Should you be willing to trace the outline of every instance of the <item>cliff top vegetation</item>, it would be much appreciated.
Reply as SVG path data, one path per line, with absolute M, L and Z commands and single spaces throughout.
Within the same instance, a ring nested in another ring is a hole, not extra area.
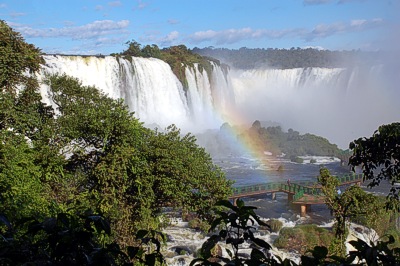
M 242 69 L 251 69 L 263 67 L 283 69 L 298 68 L 316 67 L 337 68 L 346 67 L 354 65 L 379 64 L 380 52 L 363 52 L 358 50 L 344 51 L 337 51 L 323 50 L 312 48 L 293 48 L 288 49 L 268 48 L 248 48 L 244 47 L 239 49 L 215 48 L 211 47 L 203 48 L 194 47 L 191 52 L 204 56 L 215 58 L 235 68 Z
M 119 53 L 110 54 L 113 56 L 129 56 L 149 58 L 157 58 L 162 60 L 169 64 L 173 72 L 178 78 L 181 82 L 185 90 L 188 86 L 186 77 L 185 72 L 186 67 L 193 67 L 196 63 L 201 72 L 205 69 L 210 79 L 213 76 L 211 75 L 213 67 L 211 61 L 219 65 L 220 64 L 219 60 L 194 53 L 184 45 L 179 45 L 161 49 L 155 44 L 143 46 L 139 43 L 133 40 L 127 42 L 127 49 Z

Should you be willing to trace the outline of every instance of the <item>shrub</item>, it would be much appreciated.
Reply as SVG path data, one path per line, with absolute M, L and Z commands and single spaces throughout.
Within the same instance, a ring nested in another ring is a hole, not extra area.
M 271 219 L 265 223 L 268 224 L 270 226 L 270 230 L 273 232 L 279 232 L 283 226 L 283 224 L 280 220 L 274 219 Z
M 191 219 L 188 223 L 189 228 L 199 230 L 203 232 L 208 232 L 210 225 L 205 221 L 203 221 L 198 218 Z
M 295 250 L 302 254 L 304 254 L 307 250 L 311 250 L 315 246 L 322 246 L 329 247 L 331 240 L 333 237 L 332 233 L 325 229 L 317 226 L 309 224 L 310 225 L 299 225 L 292 228 L 285 227 L 281 229 L 279 237 L 275 240 L 274 244 L 277 248 L 290 249 Z
M 298 163 L 302 163 L 305 161 L 301 158 L 293 155 L 291 156 L 290 157 L 290 161 L 293 162 Z

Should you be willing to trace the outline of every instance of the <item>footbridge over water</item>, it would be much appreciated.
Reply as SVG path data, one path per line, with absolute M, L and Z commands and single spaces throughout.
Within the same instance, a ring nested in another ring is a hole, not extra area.
M 288 194 L 288 201 L 294 204 L 300 205 L 301 212 L 301 216 L 305 216 L 311 205 L 316 204 L 325 204 L 325 197 L 322 192 L 321 187 L 318 183 L 307 181 L 297 181 L 292 183 L 282 182 L 270 182 L 259 184 L 236 187 L 233 188 L 233 194 L 229 198 L 235 203 L 237 199 L 242 198 L 270 194 L 274 200 L 276 197 L 276 193 L 282 192 Z M 338 177 L 341 186 L 355 184 L 360 185 L 363 178 L 363 174 L 352 174 Z

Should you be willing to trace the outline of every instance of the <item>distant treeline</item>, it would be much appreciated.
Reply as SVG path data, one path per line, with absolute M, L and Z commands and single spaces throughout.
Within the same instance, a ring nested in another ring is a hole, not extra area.
M 300 156 L 310 155 L 315 156 L 325 156 L 338 157 L 343 159 L 347 152 L 340 149 L 335 144 L 331 144 L 328 140 L 320 136 L 308 133 L 302 135 L 297 131 L 290 129 L 285 133 L 280 126 L 275 126 L 263 127 L 260 121 L 257 120 L 253 123 L 251 128 L 241 133 L 241 138 L 251 147 L 258 148 L 260 152 L 269 151 L 274 155 L 279 155 L 284 153 L 287 158 L 293 161 L 297 161 L 296 159 Z
M 259 48 L 253 49 L 244 47 L 239 49 L 215 48 L 211 47 L 203 48 L 194 47 L 191 52 L 204 56 L 215 58 L 233 67 L 241 69 L 249 69 L 266 66 L 267 67 L 283 69 L 294 68 L 319 67 L 335 68 L 336 67 L 346 67 L 354 65 L 378 64 L 380 55 L 379 52 L 367 52 L 358 50 L 344 51 L 334 51 L 309 48 L 304 49 L 291 47 L 291 49 L 263 48 Z

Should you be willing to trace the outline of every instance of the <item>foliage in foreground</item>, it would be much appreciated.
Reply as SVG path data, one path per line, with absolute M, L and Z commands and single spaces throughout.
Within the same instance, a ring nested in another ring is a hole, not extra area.
M 8 229 L 0 235 L 0 265 L 87 265 L 160 265 L 164 263 L 164 258 L 160 252 L 162 243 L 165 242 L 165 235 L 152 231 L 142 230 L 138 231 L 136 235 L 138 242 L 136 246 L 129 246 L 126 250 L 121 248 L 117 242 L 107 243 L 103 240 L 111 235 L 111 229 L 110 225 L 104 217 L 88 212 L 73 215 L 66 213 L 60 213 L 54 218 L 47 218 L 43 221 L 39 221 L 34 218 L 22 220 L 14 228 L 5 216 L 0 216 L 0 226 L 4 226 Z M 17 236 L 21 231 L 26 232 L 21 236 Z
M 303 225 L 298 225 L 294 227 L 288 227 L 282 228 L 277 239 L 274 242 L 274 246 L 281 249 L 291 250 L 295 250 L 303 254 L 312 249 L 316 246 L 320 246 L 329 247 L 333 238 L 333 234 L 326 229 L 313 224 L 307 224 Z
M 201 252 L 201 257 L 193 260 L 190 265 L 205 265 L 209 266 L 228 265 L 274 265 L 293 266 L 298 264 L 288 258 L 283 260 L 279 257 L 272 254 L 270 245 L 263 240 L 257 237 L 257 225 L 268 226 L 254 213 L 255 207 L 246 206 L 242 200 L 237 200 L 237 206 L 232 205 L 229 201 L 221 201 L 216 204 L 226 207 L 228 211 L 218 213 L 218 217 L 214 221 L 210 231 L 221 228 L 218 233 L 213 235 L 202 245 Z M 299 265 L 355 265 L 398 265 L 400 262 L 400 248 L 390 248 L 394 242 L 394 238 L 388 235 L 387 240 L 382 240 L 375 243 L 367 243 L 359 239 L 348 242 L 356 249 L 345 256 L 330 255 L 327 247 L 318 245 L 323 241 L 328 242 L 327 238 L 319 242 L 312 243 L 316 245 L 306 251 L 301 257 Z M 216 253 L 214 252 L 222 241 L 225 245 L 225 250 L 228 257 L 222 256 L 223 252 Z M 241 250 L 250 245 L 251 252 L 248 258 Z M 313 226 L 305 226 L 305 231 L 316 230 Z
M 33 73 L 40 69 L 41 58 L 39 49 L 25 43 L 19 33 L 15 32 L 4 22 L 0 21 L 0 67 L 1 73 L 0 86 L 0 213 L 4 214 L 13 226 L 21 219 L 33 217 L 42 223 L 47 217 L 56 217 L 61 213 L 75 215 L 70 209 L 84 210 L 89 209 L 102 214 L 110 223 L 112 234 L 103 241 L 110 243 L 115 242 L 124 247 L 136 244 L 135 233 L 142 229 L 149 230 L 160 229 L 163 225 L 160 218 L 162 207 L 171 207 L 193 214 L 203 220 L 210 219 L 215 201 L 229 196 L 231 182 L 226 179 L 221 169 L 214 165 L 209 154 L 196 144 L 196 140 L 190 133 L 183 136 L 178 128 L 171 126 L 163 132 L 146 129 L 121 100 L 112 99 L 93 86 L 83 86 L 79 80 L 63 75 L 49 75 L 43 82 L 47 85 L 51 106 L 42 103 L 38 81 L 33 74 L 27 77 L 26 72 Z M 24 234 L 22 227 L 15 239 Z
M 48 218 L 41 222 L 35 219 L 23 220 L 14 228 L 4 215 L 0 215 L 0 226 L 7 228 L 0 236 L 0 265 L 166 265 L 161 250 L 162 245 L 166 238 L 164 234 L 151 230 L 139 230 L 136 235 L 137 244 L 124 249 L 116 243 L 104 243 L 103 238 L 111 235 L 111 227 L 105 218 L 90 212 L 86 212 L 76 215 L 61 213 L 55 218 Z M 328 255 L 328 249 L 324 246 L 316 246 L 302 254 L 299 265 L 289 259 L 283 260 L 271 252 L 271 246 L 263 240 L 257 237 L 257 226 L 269 227 L 254 213 L 255 207 L 245 206 L 244 201 L 238 200 L 237 206 L 233 206 L 229 201 L 222 201 L 217 204 L 229 210 L 220 212 L 212 224 L 212 230 L 220 228 L 219 232 L 211 236 L 203 245 L 200 252 L 201 257 L 192 260 L 191 265 L 277 265 L 287 266 L 304 265 L 314 266 L 321 265 L 400 265 L 400 248 L 390 248 L 394 241 L 393 237 L 389 236 L 384 240 L 373 243 L 367 243 L 359 239 L 348 242 L 356 249 L 345 256 Z M 250 246 L 251 252 L 249 257 L 240 251 L 245 247 Z M 223 256 L 220 242 L 225 242 L 225 250 L 228 257 Z M 25 227 L 23 236 L 16 238 L 19 228 Z
M 399 216 L 396 211 L 386 209 L 381 198 L 373 194 L 365 192 L 360 186 L 355 185 L 349 186 L 346 188 L 342 187 L 339 193 L 339 187 L 340 183 L 338 179 L 330 174 L 329 170 L 325 168 L 321 168 L 318 180 L 321 185 L 321 189 L 325 197 L 325 203 L 331 212 L 335 220 L 334 228 L 334 232 L 338 242 L 334 247 L 336 247 L 336 252 L 331 248 L 330 252 L 337 255 L 339 254 L 344 255 L 345 253 L 345 248 L 344 243 L 348 233 L 346 227 L 346 222 L 356 222 L 376 230 L 381 237 L 391 228 L 395 228 L 394 220 Z
M 368 185 L 370 187 L 378 186 L 382 180 L 386 180 L 390 181 L 392 186 L 388 195 L 387 207 L 391 209 L 396 209 L 400 212 L 399 195 L 400 187 L 396 184 L 400 179 L 400 125 L 399 121 L 394 123 L 380 126 L 370 138 L 362 137 L 350 143 L 350 149 L 354 152 L 349 161 L 349 164 L 354 168 L 358 166 L 362 166 L 362 171 L 364 175 L 364 179 L 370 181 Z

